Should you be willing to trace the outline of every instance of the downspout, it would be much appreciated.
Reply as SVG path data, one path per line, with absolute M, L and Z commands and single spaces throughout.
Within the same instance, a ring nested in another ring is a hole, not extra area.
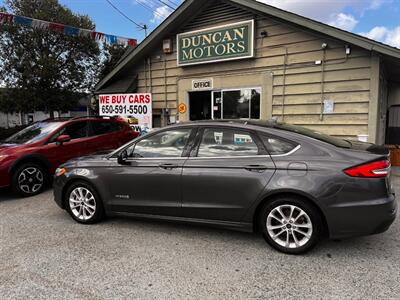
M 288 60 L 288 48 L 284 46 L 285 50 L 284 62 L 283 71 L 283 76 L 282 99 L 281 110 L 282 118 L 282 122 L 284 122 L 284 118 L 285 118 L 284 114 L 285 106 L 286 85 L 286 75 Z
M 165 53 L 164 55 L 164 95 L 165 101 L 164 105 L 165 107 L 163 113 L 164 122 L 164 126 L 166 126 L 168 123 L 167 117 L 168 115 L 168 109 L 167 92 L 167 61 Z
M 152 84 L 152 62 L 151 55 L 148 60 L 149 72 L 149 77 L 150 93 L 154 92 L 152 90 L 153 87 Z
M 326 49 L 323 49 L 323 55 L 321 69 L 321 90 L 320 109 L 320 121 L 323 121 L 324 117 L 324 97 L 325 79 L 325 69 L 326 53 Z
M 146 60 L 147 60 L 145 57 L 144 62 L 144 66 L 145 82 L 145 90 L 146 94 L 148 92 L 147 77 L 147 65 Z

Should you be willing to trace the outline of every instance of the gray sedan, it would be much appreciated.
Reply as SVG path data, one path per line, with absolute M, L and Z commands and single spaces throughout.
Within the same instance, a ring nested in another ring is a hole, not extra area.
M 180 124 L 161 129 L 136 139 L 110 154 L 85 157 L 68 162 L 57 169 L 54 181 L 55 202 L 62 208 L 67 210 L 74 220 L 80 223 L 89 224 L 100 221 L 107 215 L 125 215 L 142 218 L 205 224 L 238 230 L 260 232 L 271 246 L 285 253 L 296 254 L 310 250 L 322 237 L 339 238 L 379 233 L 387 230 L 395 219 L 397 207 L 390 179 L 390 166 L 387 149 L 371 144 L 338 139 L 300 127 L 266 121 L 238 121 L 211 121 Z

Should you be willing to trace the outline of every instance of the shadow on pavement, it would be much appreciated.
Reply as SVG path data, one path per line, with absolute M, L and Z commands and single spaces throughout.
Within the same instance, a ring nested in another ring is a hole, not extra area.
M 22 199 L 27 199 L 32 198 L 39 197 L 45 193 L 53 189 L 49 187 L 47 188 L 45 188 L 41 194 L 35 196 L 29 197 L 23 198 L 25 197 L 21 197 L 17 194 L 13 192 L 11 188 L 0 188 L 0 202 L 17 200 Z

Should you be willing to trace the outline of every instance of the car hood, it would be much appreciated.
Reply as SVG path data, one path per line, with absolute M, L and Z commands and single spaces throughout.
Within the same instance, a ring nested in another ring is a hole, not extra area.
M 10 144 L 4 143 L 0 143 L 0 154 L 2 154 L 8 152 L 8 150 L 9 150 L 13 148 L 21 147 L 21 145 L 17 144 Z
M 76 158 L 70 160 L 61 166 L 80 166 L 89 165 L 93 163 L 104 161 L 106 160 L 106 155 L 104 154 L 96 154 L 92 155 L 89 155 Z

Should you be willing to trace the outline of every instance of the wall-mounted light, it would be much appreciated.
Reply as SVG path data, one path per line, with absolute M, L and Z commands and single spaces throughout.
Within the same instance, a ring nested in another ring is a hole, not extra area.
M 173 52 L 172 45 L 172 39 L 164 39 L 163 42 L 163 52 L 166 54 L 171 54 Z
M 321 47 L 322 49 L 326 49 L 328 46 L 328 44 L 326 43 L 322 43 Z
M 351 47 L 348 45 L 345 46 L 345 51 L 346 55 L 350 55 L 351 53 Z

